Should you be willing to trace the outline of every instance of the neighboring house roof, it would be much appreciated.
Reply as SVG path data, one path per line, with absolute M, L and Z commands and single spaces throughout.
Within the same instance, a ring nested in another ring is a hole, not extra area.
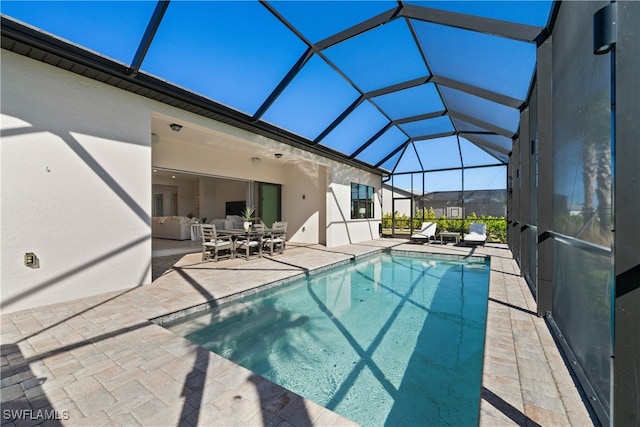
M 395 194 L 400 195 L 406 197 L 414 197 L 417 195 L 416 194 L 410 191 L 395 187 L 392 186 L 388 184 L 383 184 L 383 189 L 393 192 Z

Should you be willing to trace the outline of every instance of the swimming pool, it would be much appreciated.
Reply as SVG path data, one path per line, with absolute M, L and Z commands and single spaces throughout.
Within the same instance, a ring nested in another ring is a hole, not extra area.
M 164 327 L 364 426 L 477 425 L 478 421 L 489 277 L 487 260 L 456 261 L 404 254 L 383 253 L 343 267 L 331 270 L 185 318 Z

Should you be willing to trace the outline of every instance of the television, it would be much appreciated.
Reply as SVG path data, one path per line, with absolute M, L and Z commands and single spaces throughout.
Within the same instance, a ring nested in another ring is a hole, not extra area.
M 246 207 L 246 202 L 244 201 L 228 201 L 226 202 L 225 211 L 225 215 L 235 215 L 240 216 Z

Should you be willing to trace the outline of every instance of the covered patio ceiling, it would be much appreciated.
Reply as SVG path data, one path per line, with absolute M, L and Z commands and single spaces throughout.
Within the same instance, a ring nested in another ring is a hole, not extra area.
M 536 67 L 536 45 L 545 40 L 552 13 L 552 1 L 435 1 L 425 2 L 403 1 L 171 1 L 2 2 L 2 46 L 104 82 L 298 146 L 387 173 L 430 171 L 505 164 L 519 131 L 520 110 L 525 107 Z

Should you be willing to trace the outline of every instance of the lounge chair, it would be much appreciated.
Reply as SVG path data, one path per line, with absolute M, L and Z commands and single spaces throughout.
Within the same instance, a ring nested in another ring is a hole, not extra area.
M 435 241 L 436 227 L 436 223 L 432 222 L 423 222 L 420 231 L 414 234 L 410 238 L 411 242 L 422 242 L 424 245 L 424 242 L 430 243 L 432 237 Z
M 463 239 L 465 243 L 475 244 L 479 244 L 484 245 L 487 239 L 486 224 L 482 223 L 471 223 L 469 227 L 469 233 L 464 234 Z
M 214 262 L 217 262 L 220 257 L 219 251 L 228 251 L 228 254 L 222 256 L 227 257 L 234 258 L 234 244 L 231 236 L 218 236 L 215 225 L 211 224 L 201 224 L 201 236 L 203 249 L 202 256 L 203 261 L 208 260 L 213 253 Z

